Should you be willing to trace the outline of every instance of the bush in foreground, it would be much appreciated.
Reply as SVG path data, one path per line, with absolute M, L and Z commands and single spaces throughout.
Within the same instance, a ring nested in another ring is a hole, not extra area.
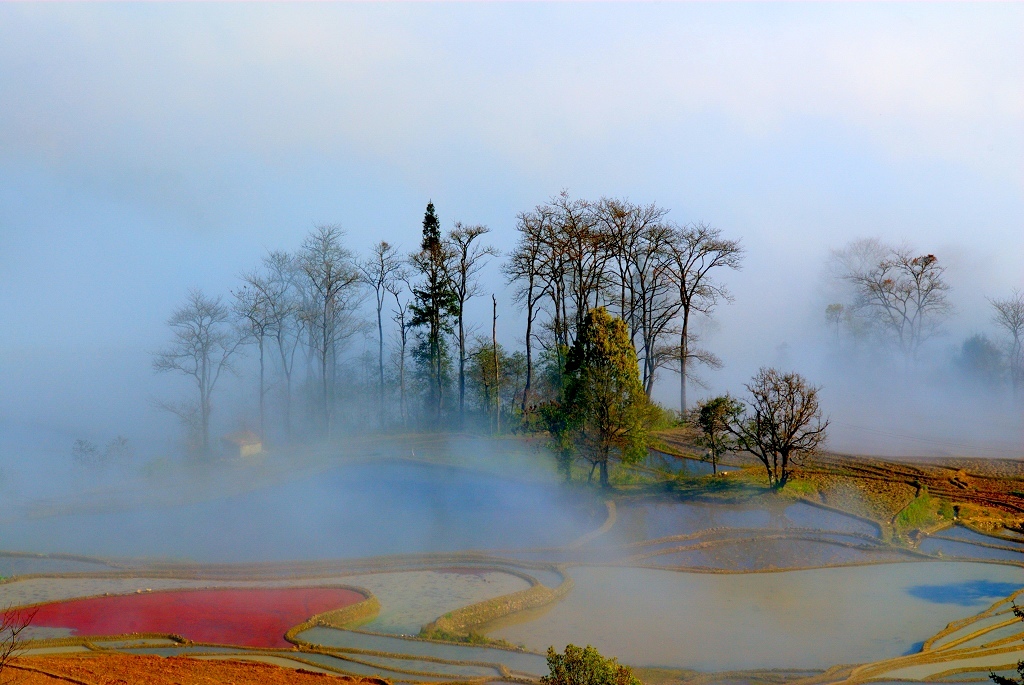
M 628 667 L 619 664 L 615 658 L 604 658 L 596 649 L 589 645 L 583 648 L 570 644 L 565 647 L 564 654 L 558 653 L 553 647 L 549 647 L 547 654 L 547 663 L 550 673 L 541 679 L 542 685 L 642 685 Z

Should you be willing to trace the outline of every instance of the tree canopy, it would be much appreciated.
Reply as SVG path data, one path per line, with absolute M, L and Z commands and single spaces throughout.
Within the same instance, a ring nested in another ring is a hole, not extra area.
M 600 481 L 603 486 L 608 486 L 608 461 L 614 451 L 623 462 L 636 462 L 645 455 L 647 432 L 646 421 L 648 402 L 640 380 L 636 353 L 629 336 L 628 328 L 623 320 L 612 316 L 602 306 L 590 310 L 583 319 L 577 338 L 567 357 L 563 409 L 568 418 L 566 427 L 571 432 L 577 452 L 591 463 L 593 468 L 600 468 Z
M 562 654 L 550 646 L 547 653 L 547 664 L 549 668 L 549 674 L 541 678 L 542 685 L 641 685 L 639 681 L 628 667 L 619 664 L 615 658 L 604 658 L 594 647 L 587 645 L 584 649 L 569 643 Z
M 735 423 L 742 414 L 744 407 L 742 403 L 727 394 L 700 402 L 693 413 L 693 424 L 698 429 L 697 443 L 708 450 L 707 458 L 712 462 L 713 473 L 717 474 L 718 461 L 724 452 L 735 449 L 737 442 L 729 429 L 731 424 Z

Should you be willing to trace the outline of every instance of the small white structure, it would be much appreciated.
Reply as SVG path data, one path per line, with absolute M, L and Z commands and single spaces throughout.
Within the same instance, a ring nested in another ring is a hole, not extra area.
M 263 449 L 261 439 L 259 435 L 249 430 L 243 430 L 224 436 L 221 440 L 225 450 L 230 456 L 242 458 L 253 456 L 261 453 Z

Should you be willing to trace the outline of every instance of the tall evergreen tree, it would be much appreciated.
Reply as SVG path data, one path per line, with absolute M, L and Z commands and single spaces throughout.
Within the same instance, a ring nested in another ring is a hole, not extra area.
M 421 249 L 411 257 L 410 262 L 422 278 L 413 289 L 414 300 L 410 307 L 411 314 L 410 327 L 417 329 L 417 342 L 413 349 L 413 355 L 428 386 L 427 403 L 428 411 L 436 420 L 441 417 L 445 387 L 449 382 L 451 358 L 447 337 L 453 333 L 453 319 L 458 311 L 458 299 L 451 286 L 451 271 L 453 256 L 450 249 L 441 238 L 440 223 L 436 215 L 434 205 L 429 201 L 423 220 Z
M 592 465 L 592 469 L 600 467 L 600 485 L 608 487 L 608 463 L 614 450 L 625 464 L 640 460 L 646 454 L 648 402 L 640 380 L 637 356 L 624 320 L 610 315 L 603 306 L 590 310 L 584 317 L 575 342 L 567 357 L 563 410 L 568 415 L 567 425 L 577 449 Z

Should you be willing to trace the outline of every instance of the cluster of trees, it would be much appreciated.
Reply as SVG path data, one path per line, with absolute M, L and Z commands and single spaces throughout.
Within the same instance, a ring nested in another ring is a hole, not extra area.
M 594 339 L 583 334 L 591 310 L 617 314 L 616 342 L 625 341 L 639 374 L 639 394 L 649 399 L 658 370 L 672 364 L 681 374 L 680 407 L 686 409 L 686 390 L 694 364 L 720 365 L 716 356 L 696 345 L 694 318 L 709 314 L 730 295 L 717 277 L 720 271 L 740 268 L 743 251 L 738 241 L 725 239 L 719 230 L 701 224 L 680 226 L 667 221 L 667 209 L 612 199 L 581 200 L 563 193 L 517 217 L 517 243 L 501 267 L 525 315 L 524 350 L 509 351 L 497 341 L 498 298 L 491 293 L 491 320 L 486 328 L 466 319 L 467 303 L 483 294 L 479 274 L 500 252 L 487 243 L 488 227 L 458 223 L 444 232 L 432 202 L 425 210 L 419 249 L 408 255 L 384 240 L 374 245 L 366 257 L 358 257 L 345 247 L 343 230 L 333 225 L 316 227 L 296 252 L 270 251 L 258 268 L 242 274 L 240 287 L 227 299 L 192 290 L 169 320 L 173 341 L 154 357 L 154 369 L 186 376 L 195 388 L 191 400 L 159 404 L 183 420 L 196 452 L 209 453 L 214 391 L 225 374 L 237 371 L 240 352 L 249 349 L 258 362 L 258 430 L 287 440 L 306 435 L 330 436 L 337 430 L 340 408 L 357 404 L 353 423 L 380 427 L 426 425 L 464 427 L 469 420 L 497 431 L 554 420 L 545 406 L 598 406 L 578 385 Z M 586 432 L 587 454 L 610 453 L 612 442 L 595 440 L 578 410 L 561 418 L 578 433 Z M 352 356 L 350 342 L 361 334 L 374 340 L 372 359 Z M 360 402 L 346 404 L 346 396 L 360 396 Z
M 924 345 L 942 330 L 942 326 L 954 311 L 948 297 L 950 286 L 945 276 L 945 268 L 934 254 L 919 254 L 907 246 L 893 246 L 874 239 L 861 239 L 832 254 L 833 273 L 846 287 L 846 301 L 829 304 L 824 311 L 837 345 L 842 345 L 844 338 L 854 343 L 869 340 L 885 343 L 900 354 L 910 366 L 917 361 Z M 990 384 L 1008 383 L 1019 400 L 1024 380 L 1024 293 L 1015 291 L 1006 297 L 989 299 L 993 322 L 998 330 L 999 339 L 994 340 L 984 333 L 975 334 L 962 343 L 956 362 L 960 369 L 975 379 Z
M 128 440 L 123 436 L 119 435 L 109 441 L 102 450 L 93 442 L 83 439 L 77 439 L 72 446 L 72 458 L 77 465 L 93 470 L 102 470 L 114 465 L 121 465 L 132 460 L 134 454 L 134 450 Z
M 590 309 L 603 305 L 625 322 L 639 365 L 644 393 L 650 399 L 659 368 L 672 365 L 680 373 L 680 410 L 687 410 L 687 382 L 694 380 L 691 369 L 694 364 L 721 365 L 716 355 L 698 347 L 693 325 L 696 314 L 710 315 L 721 301 L 730 299 L 729 293 L 717 277 L 722 270 L 740 268 L 744 251 L 739 241 L 724 238 L 720 230 L 703 224 L 677 225 L 667 220 L 668 210 L 654 204 L 640 205 L 624 200 L 606 198 L 596 201 L 573 199 L 565 192 L 517 217 L 518 241 L 503 269 L 515 288 L 514 297 L 526 312 L 525 350 L 526 376 L 520 403 L 525 412 L 535 399 L 535 343 L 539 343 L 549 362 L 560 368 Z

